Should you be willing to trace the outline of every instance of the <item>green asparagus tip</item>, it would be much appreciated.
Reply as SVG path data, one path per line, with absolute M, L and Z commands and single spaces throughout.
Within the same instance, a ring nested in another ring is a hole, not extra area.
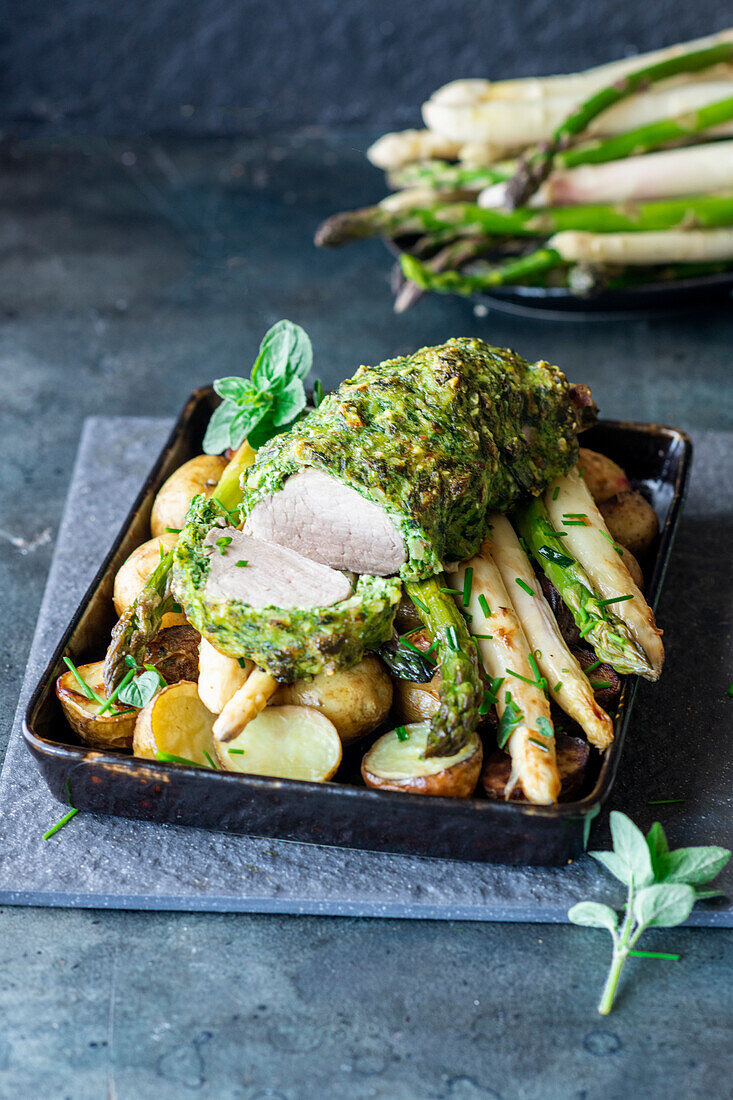
M 428 289 L 429 283 L 426 275 L 425 266 L 415 257 L 407 253 L 400 253 L 400 262 L 403 273 L 407 279 L 415 283 L 422 289 Z

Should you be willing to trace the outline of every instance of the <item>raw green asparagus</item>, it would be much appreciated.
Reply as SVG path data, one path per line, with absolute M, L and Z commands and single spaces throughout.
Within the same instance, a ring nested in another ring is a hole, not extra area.
M 517 208 L 528 201 L 552 169 L 556 153 L 570 144 L 571 139 L 584 133 L 592 121 L 609 108 L 638 91 L 647 89 L 651 84 L 688 72 L 698 72 L 722 63 L 730 63 L 733 58 L 733 43 L 726 42 L 701 50 L 695 50 L 643 67 L 590 96 L 555 130 L 550 141 L 545 145 L 524 153 L 520 159 L 516 172 L 508 186 L 506 200 L 510 209 Z
M 406 252 L 401 255 L 400 262 L 405 276 L 423 290 L 430 290 L 442 293 L 452 293 L 469 296 L 497 286 L 531 282 L 533 278 L 566 263 L 555 249 L 540 249 L 528 255 L 494 267 L 486 265 L 476 273 L 464 273 L 457 270 L 436 271 Z
M 529 547 L 534 558 L 571 612 L 581 634 L 593 646 L 599 659 L 609 664 L 620 674 L 638 674 L 651 679 L 656 677 L 647 657 L 632 637 L 626 625 L 596 593 L 585 571 L 567 551 L 563 539 L 553 526 L 544 503 L 538 498 L 519 507 L 514 514 L 515 526 Z
M 406 581 L 406 588 L 432 638 L 438 641 L 437 651 L 442 675 L 439 708 L 432 720 L 425 756 L 453 755 L 466 743 L 478 724 L 478 709 L 483 696 L 480 682 L 475 644 L 469 634 L 466 624 L 451 595 L 443 590 L 444 585 L 439 578 L 433 577 L 420 582 Z

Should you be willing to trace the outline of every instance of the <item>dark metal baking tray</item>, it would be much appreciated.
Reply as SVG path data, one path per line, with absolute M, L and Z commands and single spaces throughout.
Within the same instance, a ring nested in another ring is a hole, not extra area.
M 100 658 L 106 648 L 114 618 L 111 596 L 115 572 L 133 549 L 148 537 L 150 512 L 156 491 L 173 470 L 200 450 L 206 424 L 218 400 L 209 386 L 192 394 L 102 565 L 67 628 L 32 695 L 24 718 L 24 738 L 53 794 L 62 802 L 88 811 L 305 842 L 434 857 L 521 864 L 562 864 L 583 850 L 590 826 L 612 787 L 631 714 L 636 682 L 627 678 L 619 701 L 614 744 L 588 775 L 579 800 L 548 807 L 496 802 L 481 797 L 466 800 L 373 791 L 360 784 L 356 754 L 347 752 L 335 780 L 325 784 L 243 775 L 143 760 L 118 752 L 92 750 L 79 742 L 64 719 L 53 689 L 65 652 L 78 662 Z M 603 420 L 583 436 L 584 443 L 618 461 L 656 507 L 662 530 L 654 559 L 647 564 L 648 596 L 657 603 L 687 485 L 692 447 L 685 433 L 668 427 Z

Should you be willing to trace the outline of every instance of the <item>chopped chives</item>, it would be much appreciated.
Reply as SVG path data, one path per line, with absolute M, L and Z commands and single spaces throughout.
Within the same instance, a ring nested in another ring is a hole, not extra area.
M 70 658 L 64 655 L 63 659 L 68 668 L 72 673 L 81 688 L 83 693 L 88 699 L 104 705 L 105 700 L 100 697 L 82 678 Z
M 560 490 L 560 486 L 556 486 L 553 492 L 552 497 L 552 501 L 556 501 L 559 495 Z
M 242 657 L 238 657 L 237 660 L 238 663 L 240 668 L 245 669 L 246 669 L 246 659 Z
M 591 672 L 598 668 L 603 662 L 600 658 L 590 665 L 585 669 L 586 674 Z
M 207 750 L 204 750 L 203 753 L 211 768 L 215 770 L 219 770 L 217 765 Z
M 236 563 L 236 567 L 244 567 L 248 566 L 248 560 L 239 559 Z
M 43 834 L 43 839 L 47 840 L 57 832 L 64 826 L 79 812 L 77 808 L 73 808 L 62 817 L 62 818 Z
M 438 644 L 438 638 L 436 637 L 426 651 L 424 651 L 423 655 L 426 656 L 434 651 Z
M 470 613 L 466 611 L 462 611 L 463 614 L 465 619 L 470 624 L 473 620 L 473 615 Z
M 545 753 L 549 753 L 549 748 L 544 744 L 535 738 L 531 737 L 528 737 L 527 740 L 539 748 Z
M 233 541 L 231 536 L 222 536 L 216 540 L 216 546 L 219 547 L 221 555 L 225 555 L 226 549 L 229 545 Z
M 608 681 L 602 681 L 598 682 L 590 681 L 590 686 L 594 689 L 599 689 L 609 687 L 613 687 L 612 682 Z
M 535 596 L 533 589 L 521 578 L 517 577 L 515 579 L 516 584 L 531 596 Z
M 648 951 L 637 949 L 632 949 L 627 953 L 631 956 L 661 959 L 675 961 L 679 961 L 682 957 L 678 954 Z
M 615 603 L 628 601 L 633 598 L 633 594 L 629 594 L 620 596 L 598 600 L 598 606 L 604 607 Z
M 585 527 L 589 525 L 587 525 L 584 520 L 577 520 L 563 519 L 563 526 L 581 526 Z
M 459 646 L 455 627 L 453 625 L 449 625 L 446 629 L 446 638 L 449 648 L 454 652 L 458 652 L 460 647 Z
M 481 609 L 486 618 L 491 617 L 491 611 L 485 596 L 483 593 L 479 595 L 478 600 Z
M 579 632 L 580 638 L 585 638 L 596 625 L 593 619 L 589 619 L 587 623 L 583 626 Z
M 229 748 L 227 752 L 231 755 L 243 755 L 245 750 L 236 748 Z
M 177 534 L 181 533 L 181 529 L 179 528 L 170 527 L 166 527 L 165 530 L 168 533 L 173 533 Z
M 156 754 L 156 759 L 161 762 L 175 763 L 187 765 L 189 766 L 200 767 L 198 763 L 188 758 L 169 753 L 158 751 Z
M 562 681 L 558 681 L 556 685 L 554 687 L 552 692 L 557 693 L 561 690 L 562 686 Z
M 497 677 L 492 679 L 489 685 L 488 690 L 492 695 L 498 695 L 498 692 L 505 678 L 503 677 Z
M 538 551 L 539 555 L 549 561 L 563 568 L 573 565 L 573 558 L 562 553 L 547 545 L 542 545 Z
M 726 693 L 729 697 L 733 697 L 733 681 L 730 686 L 728 688 Z
M 608 533 L 604 531 L 599 529 L 598 533 L 604 537 L 611 545 L 614 550 L 619 556 L 623 556 L 623 552 L 622 548 L 618 545 Z
M 541 675 L 533 652 L 528 655 L 528 662 L 535 677 L 535 681 L 541 690 L 545 690 L 547 685 L 546 680 Z
M 397 737 L 400 742 L 403 742 L 409 739 L 409 733 L 406 729 L 404 725 L 401 725 L 396 728 L 395 732 Z
M 463 592 L 462 595 L 462 603 L 463 607 L 468 607 L 472 592 L 473 576 L 473 567 L 468 567 L 465 571 Z
M 325 393 L 320 379 L 316 379 L 313 388 L 313 403 L 316 408 L 318 408 L 324 397 Z
M 480 716 L 485 716 L 491 707 L 496 704 L 497 700 L 495 696 L 491 696 L 487 691 L 481 704 L 480 704 L 478 712 Z
M 459 590 L 447 587 L 441 587 L 440 590 L 442 593 L 454 595 L 462 595 L 462 592 Z
M 480 640 L 492 640 L 494 635 L 485 634 L 473 634 L 473 637 Z
M 563 518 L 578 519 L 586 519 L 588 514 L 584 513 L 563 513 Z
M 506 667 L 506 672 L 510 675 L 527 683 L 532 685 L 536 685 L 536 681 L 528 678 Z
M 649 800 L 646 805 L 658 805 L 678 803 L 683 803 L 687 800 L 683 798 L 673 798 L 669 799 L 665 799 Z
M 413 652 L 423 655 L 423 651 L 410 642 L 406 638 L 400 639 L 400 643 L 403 647 L 407 648 Z
M 413 603 L 427 614 L 428 612 L 428 608 L 422 600 L 415 596 L 412 596 Z
M 135 675 L 135 669 L 131 668 L 111 694 L 99 710 L 98 715 L 104 714 L 112 705 L 123 688 L 132 680 Z

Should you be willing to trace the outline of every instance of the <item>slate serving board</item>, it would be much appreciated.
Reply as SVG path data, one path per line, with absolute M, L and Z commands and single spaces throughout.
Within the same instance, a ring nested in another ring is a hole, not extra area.
M 579 899 L 619 901 L 621 888 L 587 856 L 565 868 L 516 868 L 395 856 L 236 836 L 80 813 L 48 842 L 41 835 L 64 811 L 48 791 L 20 735 L 21 714 L 33 686 L 132 501 L 170 426 L 168 421 L 139 418 L 93 418 L 86 421 L 0 784 L 0 904 L 299 913 L 424 918 L 564 922 L 568 907 Z M 642 686 L 612 802 L 646 828 L 656 816 L 663 822 L 673 844 L 728 843 L 733 839 L 730 789 L 733 700 L 725 694 L 733 675 L 733 580 L 729 568 L 733 529 L 733 435 L 700 432 L 696 437 L 691 489 L 658 614 L 667 634 L 668 665 L 661 686 Z M 696 906 L 689 924 L 733 926 L 733 903 L 728 899 Z M 733 868 L 719 877 L 720 888 L 733 895 Z M 590 842 L 606 845 L 605 814 Z M 675 797 L 685 802 L 654 807 L 649 800 Z

